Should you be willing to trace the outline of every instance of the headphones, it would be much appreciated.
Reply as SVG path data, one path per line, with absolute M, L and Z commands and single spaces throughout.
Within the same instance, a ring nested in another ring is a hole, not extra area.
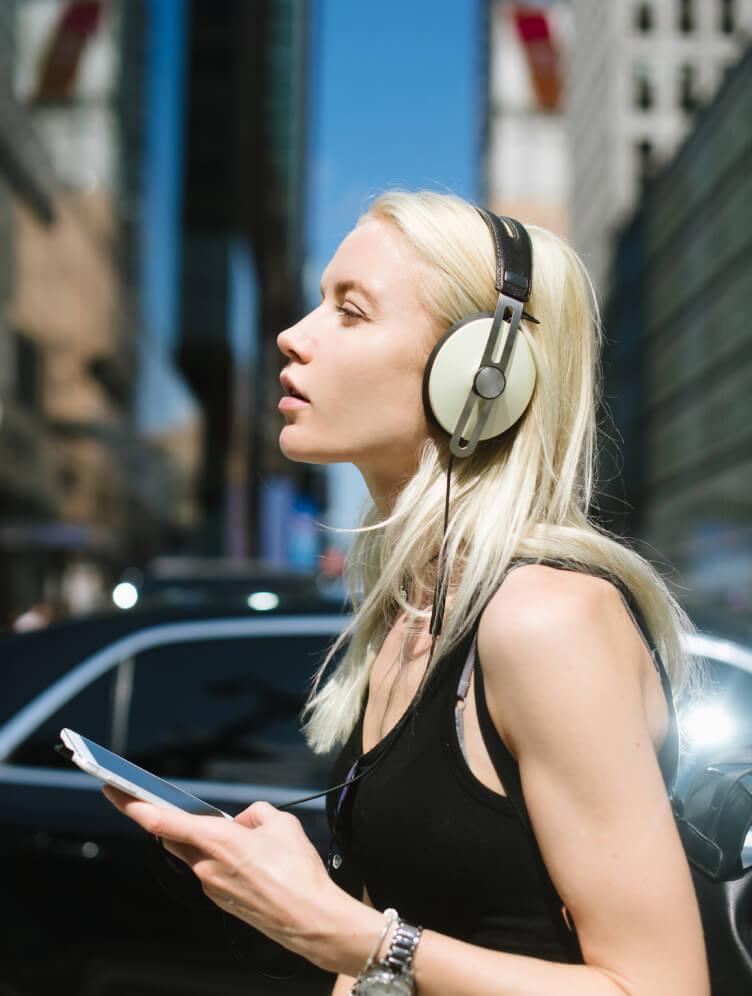
M 439 339 L 429 357 L 423 377 L 423 402 L 428 420 L 451 436 L 450 449 L 455 457 L 469 457 L 480 442 L 500 436 L 518 421 L 530 403 L 536 379 L 535 361 L 528 343 L 518 332 L 523 318 L 539 325 L 538 321 L 522 309 L 530 297 L 532 281 L 532 248 L 529 234 L 521 223 L 510 217 L 500 217 L 478 206 L 494 240 L 496 263 L 496 286 L 499 296 L 494 313 L 475 313 L 452 325 Z

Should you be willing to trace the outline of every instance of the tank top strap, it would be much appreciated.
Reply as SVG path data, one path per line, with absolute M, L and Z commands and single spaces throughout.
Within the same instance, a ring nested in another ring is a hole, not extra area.
M 571 927 L 567 912 L 551 879 L 542 857 L 526 807 L 518 764 L 498 732 L 488 710 L 483 679 L 482 667 L 474 667 L 477 657 L 477 632 L 470 649 L 466 666 L 468 681 L 470 671 L 474 669 L 476 707 L 481 734 L 490 758 L 508 798 L 527 833 L 538 874 L 549 909 L 551 920 L 564 950 L 572 963 L 581 963 L 583 959 L 577 935 Z
M 489 711 L 486 699 L 482 667 L 477 666 L 477 633 L 470 650 L 475 680 L 475 696 L 477 713 L 481 735 L 492 762 L 506 793 L 524 824 L 532 833 L 532 828 L 524 801 L 521 779 L 518 764 L 498 731 Z

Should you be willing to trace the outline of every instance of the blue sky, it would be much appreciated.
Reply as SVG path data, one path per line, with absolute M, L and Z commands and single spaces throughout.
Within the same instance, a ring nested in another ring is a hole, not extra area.
M 484 51 L 481 36 L 482 0 L 311 0 L 312 52 L 311 65 L 306 284 L 311 303 L 317 302 L 320 274 L 342 237 L 352 228 L 369 195 L 390 186 L 449 190 L 476 200 L 479 196 Z
M 309 307 L 318 304 L 320 275 L 342 238 L 352 228 L 370 196 L 391 186 L 448 190 L 477 201 L 480 196 L 481 133 L 485 87 L 481 0 L 311 0 L 312 46 L 309 116 L 310 125 L 307 202 L 305 284 Z M 326 520 L 331 526 L 355 526 L 366 491 L 359 474 L 350 464 L 327 467 L 330 497 Z

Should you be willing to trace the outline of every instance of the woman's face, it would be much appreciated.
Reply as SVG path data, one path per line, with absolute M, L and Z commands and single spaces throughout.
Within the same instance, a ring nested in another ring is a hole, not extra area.
M 393 224 L 371 218 L 354 229 L 341 244 L 322 276 L 322 300 L 318 307 L 278 336 L 278 346 L 288 360 L 280 378 L 285 392 L 279 404 L 286 423 L 280 435 L 280 448 L 289 459 L 313 463 L 352 462 L 361 470 L 374 497 L 384 496 L 415 471 L 418 448 L 430 433 L 422 406 L 422 376 L 426 360 L 438 331 L 417 295 L 422 263 Z

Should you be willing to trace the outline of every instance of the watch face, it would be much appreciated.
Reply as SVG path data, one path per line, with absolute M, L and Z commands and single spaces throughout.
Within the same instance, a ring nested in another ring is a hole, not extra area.
M 411 979 L 404 975 L 396 975 L 390 970 L 376 966 L 369 971 L 367 976 L 360 979 L 352 990 L 353 996 L 412 996 L 413 990 Z

